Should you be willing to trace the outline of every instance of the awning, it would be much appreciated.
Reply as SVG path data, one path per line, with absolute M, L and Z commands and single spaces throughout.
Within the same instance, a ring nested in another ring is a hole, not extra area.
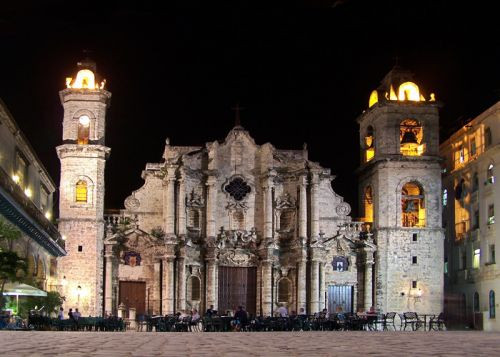
M 26 284 L 20 283 L 5 283 L 3 295 L 14 296 L 39 296 L 43 297 L 47 296 L 47 292 L 44 291 L 32 286 Z

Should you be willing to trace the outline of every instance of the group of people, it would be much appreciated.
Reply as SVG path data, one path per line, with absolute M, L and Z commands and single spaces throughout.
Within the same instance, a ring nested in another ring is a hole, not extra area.
M 81 313 L 77 310 L 79 309 L 77 307 L 74 312 L 72 308 L 70 308 L 68 314 L 68 318 L 76 323 L 77 323 L 79 318 L 81 317 Z M 64 320 L 64 308 L 62 307 L 61 306 L 58 315 L 58 319 L 60 320 Z

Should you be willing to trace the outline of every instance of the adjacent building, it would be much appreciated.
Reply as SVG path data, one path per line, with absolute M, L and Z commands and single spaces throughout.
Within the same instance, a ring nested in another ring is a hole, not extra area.
M 445 302 L 447 314 L 454 323 L 467 325 L 486 330 L 500 331 L 500 323 L 496 318 L 496 295 L 500 290 L 500 270 L 496 264 L 495 248 L 500 245 L 499 233 L 495 219 L 495 208 L 500 207 L 500 191 L 496 190 L 497 182 L 496 174 L 500 160 L 500 101 L 457 131 L 441 144 L 440 151 L 443 160 L 443 188 L 442 192 L 443 212 L 443 224 L 446 230 L 445 251 L 445 288 L 447 292 Z
M 15 226 L 22 232 L 22 238 L 16 242 L 12 248 L 22 257 L 26 259 L 28 263 L 27 279 L 40 288 L 46 290 L 55 290 L 59 283 L 57 277 L 57 258 L 65 254 L 62 238 L 53 224 L 53 197 L 55 189 L 55 185 L 19 127 L 3 102 L 0 99 L 0 217 Z M 3 245 L 2 249 L 9 249 Z

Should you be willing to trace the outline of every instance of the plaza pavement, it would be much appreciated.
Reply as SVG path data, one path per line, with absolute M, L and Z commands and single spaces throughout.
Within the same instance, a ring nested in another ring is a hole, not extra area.
M 361 331 L 335 332 L 264 332 L 242 333 L 179 333 L 113 332 L 66 332 L 0 331 L 0 356 L 170 356 L 215 356 L 219 357 L 240 356 L 361 356 L 365 355 L 376 356 L 500 356 L 500 333 L 490 333 L 470 331 L 450 332 L 365 332 Z

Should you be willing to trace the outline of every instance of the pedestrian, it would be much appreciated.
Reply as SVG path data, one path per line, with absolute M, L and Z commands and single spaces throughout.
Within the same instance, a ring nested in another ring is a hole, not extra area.
M 63 320 L 64 318 L 64 311 L 63 307 L 60 307 L 59 313 L 58 314 L 58 318 L 59 320 Z

